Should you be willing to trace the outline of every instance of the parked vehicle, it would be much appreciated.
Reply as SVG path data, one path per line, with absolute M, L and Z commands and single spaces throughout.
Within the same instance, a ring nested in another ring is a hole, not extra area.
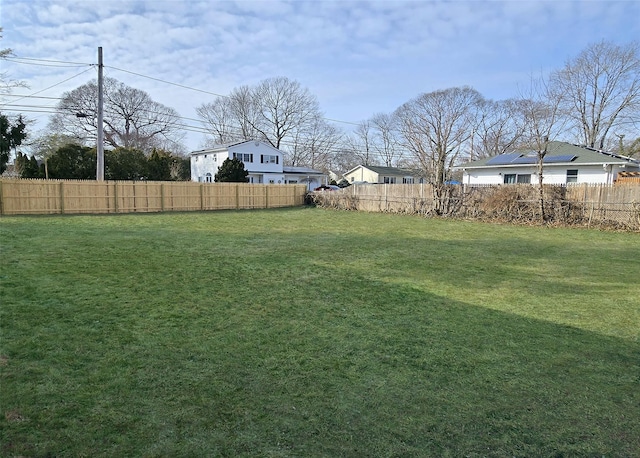
M 342 189 L 338 186 L 334 185 L 322 185 L 314 189 L 314 191 L 334 191 Z

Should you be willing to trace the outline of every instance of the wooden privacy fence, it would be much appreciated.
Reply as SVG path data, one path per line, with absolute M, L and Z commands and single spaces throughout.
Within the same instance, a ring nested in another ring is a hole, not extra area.
M 555 222 L 582 225 L 610 225 L 636 230 L 640 229 L 640 186 L 631 183 L 612 185 L 574 185 L 564 186 L 544 185 L 544 191 L 547 211 Z M 520 221 L 537 221 L 539 217 L 538 185 L 494 185 L 488 186 L 448 186 L 443 197 L 446 203 L 439 206 L 447 210 L 441 216 L 484 219 L 496 219 Z M 436 215 L 436 200 L 433 187 L 428 184 L 413 184 L 363 185 L 357 184 L 338 191 L 312 193 L 312 198 L 318 205 L 342 209 L 363 211 Z
M 0 183 L 0 215 L 51 214 L 110 213 L 218 210 L 229 209 L 250 209 L 283 207 L 303 205 L 307 189 L 305 185 L 276 185 L 232 183 L 160 182 L 132 181 L 102 181 L 42 180 L 2 179 Z

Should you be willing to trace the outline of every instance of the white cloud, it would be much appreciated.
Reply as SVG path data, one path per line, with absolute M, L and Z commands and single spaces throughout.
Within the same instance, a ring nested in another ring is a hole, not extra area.
M 490 98 L 516 97 L 519 85 L 527 84 L 530 74 L 557 68 L 589 44 L 603 39 L 624 43 L 640 37 L 640 3 L 624 1 L 369 1 L 159 1 L 3 0 L 4 37 L 2 47 L 12 47 L 18 56 L 95 64 L 99 45 L 103 47 L 106 73 L 134 87 L 147 91 L 155 100 L 177 109 L 183 116 L 195 117 L 195 108 L 214 97 L 113 69 L 120 69 L 225 95 L 237 86 L 256 83 L 267 77 L 284 76 L 297 80 L 316 94 L 327 117 L 356 122 L 378 112 L 388 112 L 420 93 L 457 85 L 471 85 Z M 8 63 L 6 68 L 14 78 L 29 80 L 35 92 L 77 74 L 83 68 L 60 68 Z M 46 95 L 58 95 L 96 77 L 93 71 L 47 91 Z

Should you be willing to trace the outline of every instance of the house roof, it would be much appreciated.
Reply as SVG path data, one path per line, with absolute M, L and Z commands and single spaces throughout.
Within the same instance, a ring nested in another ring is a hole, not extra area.
M 231 148 L 238 145 L 249 143 L 256 143 L 256 147 L 261 143 L 266 146 L 275 150 L 276 151 L 281 152 L 281 151 L 267 143 L 259 140 L 243 140 L 229 143 L 212 145 L 212 147 L 201 150 L 194 151 L 189 154 L 194 155 L 207 153 L 211 153 L 223 151 L 227 151 Z
M 640 166 L 640 161 L 611 153 L 598 150 L 584 146 L 577 145 L 564 142 L 552 141 L 547 145 L 547 152 L 542 163 L 546 166 L 591 165 L 616 164 L 632 164 L 636 166 Z M 529 150 L 516 150 L 512 152 L 470 162 L 454 167 L 458 169 L 490 168 L 517 167 L 526 167 L 537 164 L 537 155 L 535 151 Z
M 290 174 L 314 175 L 324 175 L 323 172 L 311 168 L 305 167 L 300 167 L 284 166 L 283 169 L 283 173 Z
M 378 174 L 378 175 L 389 176 L 416 176 L 416 172 L 412 170 L 392 167 L 377 166 L 363 165 L 358 165 L 344 174 L 347 175 L 360 168 L 361 167 L 365 168 Z

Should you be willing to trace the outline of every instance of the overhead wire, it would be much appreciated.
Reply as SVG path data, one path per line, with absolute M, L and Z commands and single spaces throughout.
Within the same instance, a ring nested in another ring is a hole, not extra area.
M 73 62 L 56 60 L 46 59 L 41 59 L 22 57 L 11 56 L 7 56 L 2 59 L 16 62 L 17 63 L 42 66 L 75 66 L 79 67 L 84 66 L 91 66 L 96 64 L 90 63 Z M 46 63 L 39 63 L 44 62 Z
M 82 66 L 88 66 L 91 67 L 81 72 L 55 84 L 31 94 L 18 97 L 14 102 L 27 98 L 36 98 L 36 95 L 46 91 L 77 77 L 89 71 L 93 68 L 97 68 L 97 64 L 92 64 L 76 62 L 29 58 L 6 57 L 5 59 L 18 63 L 45 66 L 57 66 L 61 67 Z M 229 96 L 208 91 L 146 75 L 117 67 L 104 65 L 104 67 L 170 85 L 218 97 L 223 97 L 228 98 Z M 189 132 L 199 133 L 207 135 L 214 135 L 211 130 L 204 127 L 200 127 L 189 124 L 177 123 L 168 123 Z M 22 111 L 40 113 L 50 113 L 54 114 L 57 112 L 56 107 L 48 107 L 26 106 Z M 332 122 L 359 126 L 359 123 L 352 122 L 323 117 L 322 119 Z M 199 122 L 204 124 L 205 120 L 178 116 L 176 118 L 190 121 Z M 280 143 L 289 146 L 295 146 L 299 144 L 292 140 L 285 140 Z M 336 154 L 343 152 L 343 148 L 330 148 L 326 151 Z M 41 98 L 56 99 L 60 100 L 63 98 L 49 97 L 38 97 Z M 230 128 L 231 131 L 235 130 L 239 134 L 242 132 L 237 128 Z M 9 107 L 9 104 L 0 104 L 0 106 Z M 14 103 L 10 106 L 20 106 Z
M 24 98 L 36 96 L 34 95 L 39 94 L 59 85 L 71 80 L 93 69 L 89 68 L 85 70 L 64 80 L 50 86 L 41 90 L 37 91 L 33 93 L 13 101 L 14 102 L 21 100 Z M 0 106 L 3 106 L 5 104 L 0 103 Z
M 113 66 L 105 65 L 102 67 L 108 68 L 130 74 L 185 89 L 219 97 L 229 98 L 229 96 L 184 85 L 161 79 Z M 62 66 L 84 66 L 97 67 L 97 64 L 93 64 L 76 62 L 29 58 L 15 57 L 5 57 L 6 60 L 10 60 L 19 63 L 30 64 L 30 62 L 22 62 L 25 61 L 33 61 L 32 65 L 51 66 L 54 64 Z M 323 117 L 323 119 L 333 122 L 354 125 L 360 125 L 358 123 Z M 82 72 L 77 75 L 54 85 L 32 94 L 33 95 L 43 92 L 78 76 L 85 72 Z M 38 62 L 45 62 L 48 64 L 41 64 Z

